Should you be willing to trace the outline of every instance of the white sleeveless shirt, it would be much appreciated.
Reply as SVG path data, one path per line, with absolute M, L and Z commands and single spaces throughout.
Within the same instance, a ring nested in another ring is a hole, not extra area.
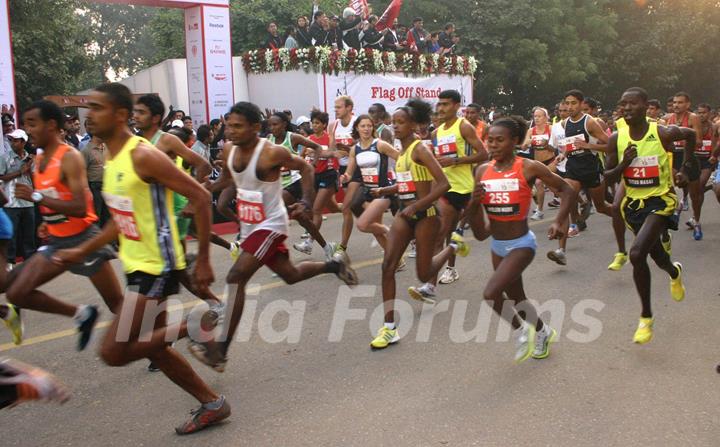
M 348 146 L 353 146 L 354 142 L 352 135 L 352 129 L 356 118 L 353 114 L 347 126 L 343 126 L 341 120 L 336 120 L 334 132 L 335 141 Z M 346 156 L 339 159 L 339 166 L 347 166 L 350 157 Z
M 244 241 L 249 235 L 258 230 L 266 230 L 281 234 L 288 235 L 289 222 L 287 212 L 282 197 L 282 186 L 280 178 L 271 182 L 260 181 L 257 177 L 257 162 L 268 141 L 262 137 L 255 148 L 248 164 L 242 172 L 235 171 L 234 167 L 236 146 L 232 147 L 228 159 L 228 168 L 234 181 L 237 193 L 236 197 L 238 218 L 240 222 L 240 242 Z

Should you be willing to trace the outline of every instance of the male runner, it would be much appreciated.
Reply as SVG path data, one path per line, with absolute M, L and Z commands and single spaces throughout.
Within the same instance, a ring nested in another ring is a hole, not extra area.
M 391 126 L 385 125 L 385 119 L 388 114 L 384 105 L 380 103 L 375 103 L 370 106 L 368 113 L 371 118 L 376 129 L 377 137 L 393 146 L 394 143 L 394 138 Z
M 481 108 L 477 103 L 472 103 L 467 105 L 465 109 L 465 119 L 475 128 L 477 137 L 484 143 L 486 142 L 487 138 L 488 130 L 488 126 L 486 122 L 481 118 Z
M 169 378 L 202 404 L 186 422 L 176 428 L 178 434 L 193 433 L 230 416 L 231 410 L 224 397 L 213 392 L 194 371 L 188 362 L 169 345 L 169 338 L 188 336 L 187 322 L 183 322 L 177 327 L 167 327 L 165 312 L 160 313 L 150 334 L 143 327 L 145 310 L 163 304 L 167 296 L 178 293 L 178 271 L 185 269 L 185 261 L 173 212 L 173 191 L 187 197 L 192 208 L 197 229 L 198 251 L 193 274 L 196 286 L 205 290 L 214 279 L 209 260 L 209 238 L 211 219 L 211 196 L 201 185 L 175 166 L 168 157 L 141 138 L 133 135 L 127 124 L 133 112 L 133 99 L 129 88 L 117 82 L 99 86 L 90 94 L 88 119 L 91 131 L 105 142 L 108 149 L 103 185 L 103 195 L 113 217 L 100 233 L 75 248 L 59 252 L 54 256 L 57 263 L 75 262 L 118 237 L 120 245 L 119 256 L 126 274 L 129 293 L 121 311 L 109 328 L 102 343 L 101 356 L 109 366 L 120 366 L 147 357 Z
M 678 92 L 673 97 L 673 113 L 666 115 L 665 120 L 668 125 L 674 125 L 691 128 L 696 132 L 696 143 L 701 141 L 702 131 L 702 127 L 699 116 L 690 111 L 691 105 L 690 96 L 684 92 Z M 695 214 L 696 202 L 700 202 L 698 197 L 699 193 L 697 178 L 689 178 L 689 182 L 687 186 L 683 188 L 683 197 L 679 204 L 679 209 L 685 211 L 689 209 L 687 200 L 688 192 L 693 203 L 693 209 Z M 676 175 L 682 165 L 685 142 L 681 140 L 675 142 L 675 147 L 673 152 L 672 163 L 673 175 Z M 694 228 L 695 221 L 692 217 L 686 223 L 688 227 Z
M 642 312 L 633 340 L 637 344 L 649 343 L 653 336 L 653 316 L 651 308 L 651 277 L 647 259 L 650 254 L 657 266 L 669 273 L 671 297 L 676 301 L 682 301 L 686 293 L 682 281 L 682 265 L 678 262 L 672 263 L 670 256 L 670 246 L 665 247 L 660 236 L 669 229 L 677 230 L 677 219 L 674 215 L 677 199 L 672 186 L 672 173 L 668 152 L 673 152 L 673 143 L 682 140 L 686 143 L 683 161 L 675 180 L 678 185 L 687 184 L 688 177 L 697 176 L 698 164 L 694 156 L 695 133 L 692 129 L 659 125 L 646 119 L 648 96 L 646 90 L 635 87 L 624 92 L 620 101 L 627 126 L 612 134 L 609 141 L 605 175 L 610 182 L 622 176 L 626 194 L 621 207 L 624 221 L 636 236 L 630 251 L 630 260 L 633 266 L 633 277 L 641 302 Z
M 336 119 L 330 126 L 328 131 L 330 136 L 329 149 L 336 151 L 339 158 L 339 175 L 342 177 L 347 168 L 350 150 L 354 147 L 355 141 L 352 136 L 352 130 L 355 119 L 353 112 L 354 103 L 349 96 L 341 96 L 335 99 L 334 107 L 335 111 Z M 336 250 L 336 257 L 346 257 L 346 251 L 352 231 L 354 223 L 353 213 L 351 205 L 354 201 L 350 194 L 346 194 L 343 201 L 342 214 L 343 212 L 342 236 L 341 241 Z M 344 182 L 342 187 L 345 187 L 348 182 Z M 347 258 L 345 260 L 349 262 Z
M 449 241 L 454 230 L 462 237 L 463 228 L 458 226 L 474 188 L 473 166 L 487 160 L 488 156 L 484 145 L 477 135 L 475 127 L 465 119 L 458 116 L 462 98 L 457 90 L 445 90 L 440 93 L 436 109 L 442 123 L 432 134 L 432 141 L 436 142 L 433 151 L 441 166 L 450 184 L 450 190 L 445 192 L 437 203 L 441 224 L 435 249 L 436 254 L 441 251 L 444 243 Z M 455 255 L 453 254 L 448 258 L 448 263 L 439 280 L 441 284 L 449 284 L 459 279 L 459 274 L 455 267 Z M 417 288 L 417 292 L 427 298 L 435 297 L 435 278 L 432 282 L 426 283 Z
M 691 182 L 689 186 L 692 200 L 693 216 L 686 224 L 693 230 L 693 236 L 695 240 L 702 240 L 703 234 L 700 221 L 706 186 L 712 172 L 715 168 L 717 164 L 717 159 L 712 157 L 714 124 L 710 121 L 712 107 L 708 104 L 704 103 L 697 106 L 697 114 L 700 120 L 701 128 L 698 139 L 700 140 L 700 144 L 696 146 L 695 155 L 699 162 L 700 168 L 700 176 L 698 182 Z
M 99 313 L 96 306 L 76 305 L 61 301 L 37 289 L 67 270 L 79 275 L 88 277 L 111 311 L 116 314 L 122 303 L 122 289 L 109 261 L 115 257 L 109 246 L 99 245 L 71 265 L 57 265 L 52 262 L 52 257 L 58 250 L 76 246 L 94 237 L 100 231 L 95 224 L 97 218 L 93 210 L 93 203 L 87 180 L 84 160 L 80 152 L 64 143 L 60 135 L 65 119 L 60 107 L 49 101 L 42 100 L 32 103 L 26 110 L 23 118 L 31 143 L 44 150 L 36 156 L 33 178 L 35 189 L 23 184 L 17 184 L 15 188 L 16 197 L 34 202 L 39 205 L 50 243 L 38 251 L 19 267 L 19 271 L 12 281 L 7 292 L 7 300 L 20 308 L 73 317 L 80 334 L 77 348 L 82 351 L 87 345 Z
M 266 265 L 290 285 L 324 273 L 334 273 L 348 285 L 358 284 L 356 274 L 342 256 L 326 262 L 305 261 L 296 265 L 291 262 L 284 242 L 288 234 L 288 214 L 282 198 L 281 173 L 283 169 L 296 170 L 301 172 L 302 199 L 288 207 L 293 218 L 303 212 L 310 220 L 314 193 L 314 180 L 313 167 L 301 158 L 290 153 L 285 147 L 273 144 L 258 136 L 261 126 L 262 115 L 257 105 L 240 101 L 232 107 L 226 125 L 234 145 L 232 149 L 223 153 L 223 170 L 219 179 L 211 187 L 215 190 L 223 190 L 234 182 L 237 193 L 238 218 L 241 226 L 240 245 L 242 251 L 227 276 L 228 284 L 237 285 L 237 292 L 228 305 L 233 311 L 226 321 L 226 338 L 220 341 L 192 342 L 189 347 L 195 357 L 218 372 L 224 371 L 229 347 L 241 318 L 245 299 L 245 287 L 257 270 Z

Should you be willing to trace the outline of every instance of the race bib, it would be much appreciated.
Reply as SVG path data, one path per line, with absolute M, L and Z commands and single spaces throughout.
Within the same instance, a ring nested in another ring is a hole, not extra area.
M 712 148 L 712 141 L 710 140 L 703 140 L 701 146 L 696 150 L 696 154 L 703 156 L 708 156 L 711 154 Z
M 379 176 L 378 169 L 374 167 L 370 167 L 366 168 L 361 168 L 361 174 L 363 183 L 367 186 L 377 186 L 379 183 Z
M 263 202 L 263 193 L 259 191 L 251 191 L 242 189 L 238 189 L 236 199 L 238 219 L 243 223 L 248 224 L 259 224 L 265 220 L 265 216 Z
M 531 138 L 531 145 L 534 147 L 543 147 L 547 144 L 548 139 L 547 135 L 542 134 L 544 135 L 533 135 Z
M 561 139 L 561 149 L 565 152 L 566 156 L 571 156 L 580 154 L 585 153 L 585 149 L 578 148 L 576 143 L 580 141 L 584 141 L 584 137 L 581 135 L 575 135 L 577 136 L 568 137 Z
M 658 157 L 656 156 L 643 156 L 641 157 L 636 157 L 624 171 L 623 175 L 628 186 L 635 187 L 649 187 L 658 186 L 660 183 Z
M 407 200 L 414 199 L 416 195 L 416 188 L 410 171 L 404 171 L 402 172 L 396 172 L 397 181 L 398 189 L 398 198 L 402 200 Z
M 117 227 L 121 234 L 129 240 L 140 241 L 141 237 L 137 226 L 132 199 L 128 197 L 115 195 L 103 192 L 103 197 Z
M 354 143 L 354 141 L 351 136 L 346 134 L 341 134 L 343 135 L 336 135 L 336 142 L 342 145 L 348 146 L 352 146 Z
M 484 180 L 483 184 L 485 188 L 485 195 L 483 200 L 486 210 L 489 215 L 502 216 L 511 216 L 518 215 L 520 210 L 519 196 L 520 186 L 519 179 L 515 178 L 505 178 L 503 179 L 496 179 Z
M 453 134 L 449 134 L 451 135 L 438 136 L 437 141 L 437 145 L 435 148 L 435 154 L 437 158 L 452 157 L 452 158 L 457 157 L 457 149 L 456 136 Z

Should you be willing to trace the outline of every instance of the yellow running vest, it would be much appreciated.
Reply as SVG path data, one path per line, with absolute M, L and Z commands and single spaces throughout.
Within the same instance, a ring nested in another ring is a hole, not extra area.
M 103 196 L 118 228 L 120 245 L 119 256 L 126 274 L 138 271 L 153 275 L 159 275 L 174 270 L 183 270 L 186 266 L 173 211 L 173 192 L 159 184 L 150 184 L 143 181 L 137 174 L 134 168 L 131 156 L 133 150 L 142 142 L 149 143 L 144 138 L 133 136 L 126 143 L 118 154 L 113 159 L 107 157 L 103 180 Z
M 437 129 L 436 140 L 437 145 L 434 149 L 436 158 L 456 158 L 468 156 L 472 151 L 468 150 L 467 144 L 462 135 L 460 129 L 461 124 L 465 122 L 464 118 L 458 118 L 452 126 L 448 129 L 444 123 Z M 459 164 L 459 165 L 444 167 L 443 170 L 450 184 L 450 192 L 455 192 L 459 194 L 467 194 L 472 192 L 474 187 L 474 182 L 471 164 Z
M 417 163 L 412 160 L 412 153 L 415 148 L 421 141 L 416 139 L 404 152 L 400 154 L 397 160 L 395 169 L 396 175 L 396 182 L 398 186 L 398 198 L 403 201 L 416 199 L 416 193 L 415 182 L 425 182 L 434 180 L 432 175 L 426 167 Z
M 660 139 L 658 132 L 658 124 L 650 121 L 648 130 L 641 140 L 637 141 L 631 139 L 629 126 L 618 130 L 617 148 L 618 152 L 618 160 L 622 161 L 624 152 L 630 143 L 637 145 L 637 156 L 630 165 L 623 173 L 623 179 L 626 189 L 626 196 L 632 199 L 644 199 L 654 196 L 662 196 L 669 192 L 672 179 L 670 159 Z

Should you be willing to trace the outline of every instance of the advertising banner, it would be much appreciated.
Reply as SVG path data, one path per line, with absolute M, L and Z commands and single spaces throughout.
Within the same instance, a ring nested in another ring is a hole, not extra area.
M 9 9 L 8 0 L 0 0 L 0 106 L 4 112 L 12 113 L 17 108 L 16 103 L 14 75 L 9 18 Z M 0 128 L 0 138 L 3 132 Z
M 432 75 L 427 77 L 413 78 L 400 75 L 365 74 L 361 75 L 350 73 L 335 75 L 318 75 L 319 102 L 325 111 L 333 115 L 334 98 L 344 95 L 352 97 L 356 113 L 365 113 L 373 103 L 382 103 L 390 113 L 407 102 L 410 98 L 420 98 L 434 105 L 437 101 L 439 93 L 444 90 L 451 89 L 458 90 L 463 98 L 463 106 L 472 102 L 472 77 L 466 76 Z
M 193 7 L 185 10 L 185 27 L 186 49 L 188 90 L 189 98 L 189 110 L 185 112 L 193 118 L 193 124 L 195 128 L 206 121 L 207 110 L 206 103 L 206 95 L 203 45 L 202 30 L 202 7 Z
M 208 113 L 207 122 L 213 119 L 218 118 L 228 112 L 233 103 L 233 85 L 232 60 L 230 34 L 230 8 L 203 6 L 203 14 L 205 54 L 205 76 L 207 91 L 207 105 Z

